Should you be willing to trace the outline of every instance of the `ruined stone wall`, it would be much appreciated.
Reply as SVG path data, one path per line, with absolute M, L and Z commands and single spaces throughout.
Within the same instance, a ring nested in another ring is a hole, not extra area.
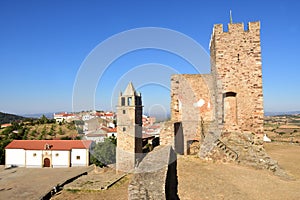
M 160 132 L 160 145 L 172 145 L 173 148 L 175 148 L 174 145 L 174 122 L 170 121 L 167 121 L 162 124 L 162 128 Z
M 182 127 L 183 131 L 183 144 L 184 154 L 187 154 L 188 150 L 189 141 L 200 140 L 201 136 L 201 121 L 208 123 L 214 120 L 214 94 L 212 76 L 209 74 L 185 74 L 177 75 L 179 74 L 171 76 L 171 120 L 174 124 L 176 122 L 181 122 Z M 164 139 L 162 136 L 162 143 L 164 143 Z
M 199 121 L 201 117 L 206 121 L 210 121 L 214 118 L 213 108 L 213 104 L 212 100 L 214 95 L 212 78 L 210 74 L 177 74 L 171 76 L 171 121 Z
M 170 145 L 168 146 L 160 146 L 155 148 L 152 152 L 148 153 L 136 169 L 128 188 L 128 199 L 133 200 L 146 200 L 169 199 L 175 200 L 179 199 L 177 193 L 178 189 L 177 170 L 177 159 L 176 154 Z
M 215 25 L 212 36 L 210 45 L 212 74 L 215 78 L 216 89 L 218 92 L 216 97 L 217 110 L 220 114 L 218 120 L 219 122 L 224 123 L 224 129 L 230 131 L 235 125 L 246 131 L 251 131 L 255 133 L 263 133 L 263 104 L 262 81 L 261 58 L 260 33 L 260 22 L 250 22 L 248 25 L 248 30 L 244 30 L 244 26 L 242 23 L 228 24 L 228 32 L 224 32 L 222 24 Z

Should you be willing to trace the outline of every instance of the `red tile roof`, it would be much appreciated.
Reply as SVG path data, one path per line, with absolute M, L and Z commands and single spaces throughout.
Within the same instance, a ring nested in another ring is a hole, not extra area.
M 93 141 L 87 140 L 14 140 L 6 146 L 5 149 L 16 149 L 35 150 L 44 150 L 47 143 L 50 147 L 50 150 L 62 150 L 81 149 L 88 149 Z
M 1 128 L 5 128 L 13 125 L 9 123 L 5 124 L 1 124 Z
M 156 137 L 153 135 L 146 134 L 142 134 L 142 139 L 151 139 Z
M 109 133 L 112 133 L 117 132 L 117 128 L 113 128 L 103 127 L 101 129 Z

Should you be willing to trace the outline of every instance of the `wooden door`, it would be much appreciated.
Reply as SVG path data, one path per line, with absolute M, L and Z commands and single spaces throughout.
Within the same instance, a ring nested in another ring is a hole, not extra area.
M 44 161 L 44 165 L 42 166 L 46 167 L 50 167 L 50 159 L 49 158 L 45 158 Z

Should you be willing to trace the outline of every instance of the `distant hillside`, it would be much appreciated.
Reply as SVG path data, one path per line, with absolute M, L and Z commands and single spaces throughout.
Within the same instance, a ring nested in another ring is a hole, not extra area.
M 53 119 L 53 114 L 55 113 L 50 112 L 48 113 L 42 113 L 28 114 L 20 114 L 24 117 L 31 118 L 39 118 L 43 116 L 43 115 L 49 119 Z M 59 113 L 58 111 L 57 113 Z
M 300 111 L 295 111 L 281 112 L 270 112 L 266 111 L 265 114 L 265 116 L 271 116 L 286 115 L 291 115 L 300 114 Z
M 27 118 L 20 116 L 12 114 L 4 113 L 0 112 L 0 124 L 10 123 L 16 121 L 18 121 L 27 119 Z

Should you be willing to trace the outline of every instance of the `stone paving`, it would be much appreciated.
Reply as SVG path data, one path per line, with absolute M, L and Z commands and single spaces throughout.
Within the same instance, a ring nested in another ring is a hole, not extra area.
M 94 191 L 105 190 L 118 181 L 123 178 L 126 174 L 121 172 L 116 173 L 115 169 L 109 168 L 102 168 L 96 167 L 98 168 L 95 168 L 86 175 L 80 177 L 74 181 L 64 186 L 64 189 L 69 190 L 81 190 Z
M 41 199 L 55 187 L 63 183 L 68 180 L 73 178 L 79 175 L 93 170 L 94 166 L 84 167 L 58 168 L 15 168 L 5 169 L 2 165 L 0 168 L 0 199 L 10 200 L 11 199 L 17 200 L 20 199 L 24 200 L 29 199 L 27 200 Z

